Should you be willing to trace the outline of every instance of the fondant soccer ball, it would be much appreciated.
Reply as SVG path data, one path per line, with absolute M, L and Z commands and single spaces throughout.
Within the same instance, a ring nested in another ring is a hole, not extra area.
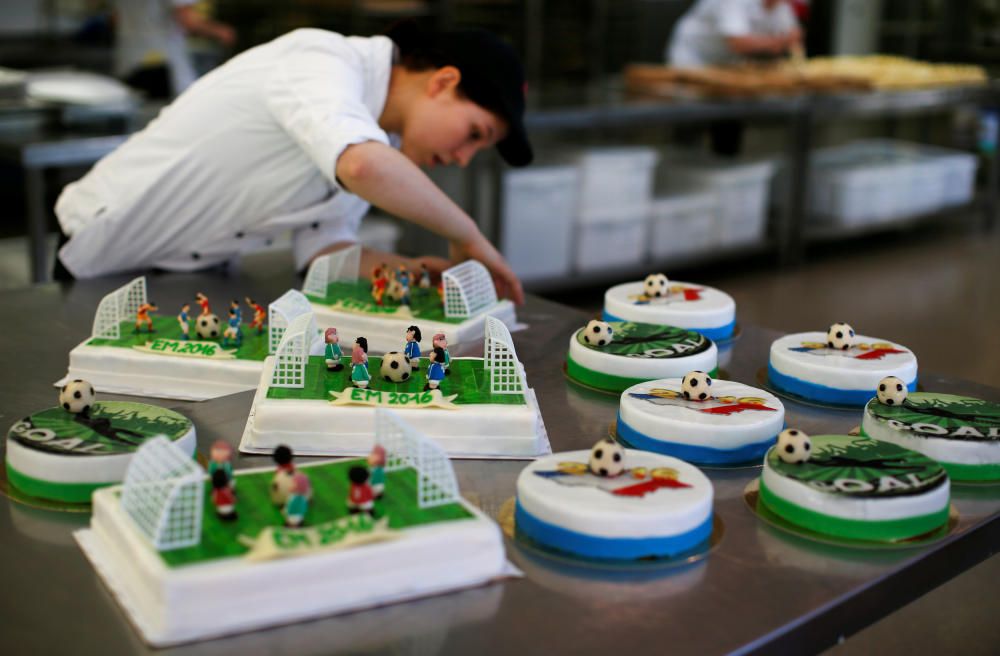
M 93 386 L 88 381 L 77 379 L 68 383 L 60 389 L 59 400 L 60 406 L 65 410 L 74 414 L 87 414 L 95 401 L 96 395 Z
M 877 397 L 880 403 L 887 405 L 894 406 L 902 405 L 907 398 L 908 392 L 906 385 L 901 379 L 893 376 L 889 376 L 882 379 L 879 384 L 877 390 Z
M 682 393 L 685 399 L 691 400 L 702 401 L 709 399 L 711 395 L 710 390 L 713 381 L 709 375 L 700 371 L 692 371 L 685 375 L 682 380 Z
M 855 331 L 849 324 L 843 323 L 834 323 L 829 329 L 827 335 L 827 342 L 829 347 L 840 350 L 847 350 L 854 344 Z
M 604 477 L 614 477 L 623 473 L 625 469 L 624 457 L 625 453 L 623 447 L 610 438 L 604 438 L 592 447 L 588 467 L 593 474 Z
M 610 343 L 613 339 L 613 328 L 606 322 L 598 320 L 590 320 L 583 332 L 583 339 L 587 344 L 597 346 L 603 346 Z
M 667 296 L 668 292 L 669 282 L 667 276 L 661 273 L 647 275 L 643 284 L 644 295 L 650 298 L 661 298 Z
M 781 432 L 778 436 L 776 448 L 779 458 L 786 463 L 793 464 L 804 463 L 809 459 L 811 451 L 811 442 L 808 435 L 802 431 L 793 428 L 789 428 Z
M 221 324 L 217 315 L 213 314 L 198 316 L 196 323 L 196 333 L 200 339 L 215 339 L 219 337 Z
M 410 378 L 412 372 L 412 368 L 410 360 L 407 356 L 399 352 L 393 351 L 385 354 L 382 359 L 380 368 L 380 372 L 385 380 L 396 383 L 404 382 Z

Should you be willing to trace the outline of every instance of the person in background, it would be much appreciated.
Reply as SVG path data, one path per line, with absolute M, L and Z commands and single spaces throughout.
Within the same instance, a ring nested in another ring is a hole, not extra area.
M 236 31 L 230 26 L 204 16 L 196 7 L 197 0 L 115 0 L 115 73 L 128 85 L 143 92 L 151 99 L 167 99 L 178 95 L 194 82 L 197 76 L 186 41 L 187 36 L 199 36 L 216 42 L 226 49 L 231 48 L 236 42 Z
M 667 48 L 666 57 L 669 65 L 680 68 L 696 68 L 737 64 L 750 60 L 775 59 L 789 56 L 802 57 L 803 35 L 789 0 L 699 0 L 679 19 Z M 725 156 L 736 156 L 742 149 L 743 122 L 734 120 L 711 122 L 709 129 L 713 153 Z
M 59 249 L 56 277 L 87 278 L 152 267 L 185 272 L 220 265 L 268 244 L 276 236 L 291 230 L 296 269 L 304 269 L 316 256 L 352 245 L 369 204 L 436 233 L 449 245 L 449 258 L 426 256 L 413 259 L 363 248 L 360 271 L 371 271 L 376 264 L 419 270 L 424 264 L 433 276 L 465 259 L 478 259 L 492 274 L 499 294 L 519 304 L 525 299 L 519 278 L 470 217 L 434 184 L 420 167 L 467 165 L 479 151 L 493 146 L 512 167 L 529 165 L 533 156 L 523 123 L 526 87 L 523 69 L 513 49 L 491 33 L 473 29 L 429 34 L 410 22 L 398 24 L 385 36 L 349 37 L 320 29 L 300 29 L 240 54 L 198 80 L 154 120 L 63 191 L 54 207 L 65 239 Z

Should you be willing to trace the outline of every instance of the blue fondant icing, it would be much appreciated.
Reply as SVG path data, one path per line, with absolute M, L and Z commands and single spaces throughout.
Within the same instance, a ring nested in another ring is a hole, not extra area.
M 515 519 L 517 531 L 542 544 L 579 555 L 599 559 L 631 560 L 651 556 L 675 556 L 691 550 L 709 539 L 712 531 L 712 519 L 711 514 L 703 523 L 686 533 L 665 537 L 625 538 L 598 537 L 572 531 L 541 520 L 527 512 L 518 501 L 515 510 Z
M 778 434 L 764 441 L 745 445 L 734 449 L 721 449 L 677 443 L 654 438 L 637 431 L 624 422 L 619 414 L 616 427 L 617 436 L 628 445 L 638 449 L 672 456 L 695 464 L 712 465 L 738 464 L 761 460 L 769 448 L 775 443 Z
M 726 339 L 732 336 L 735 331 L 736 322 L 734 317 L 732 322 L 722 326 L 706 328 L 686 328 L 686 330 L 691 330 L 699 333 L 705 337 L 714 340 Z M 610 314 L 606 310 L 602 310 L 602 320 L 609 322 L 625 322 L 630 320 L 620 318 Z M 644 323 L 652 323 L 648 321 Z
M 768 368 L 768 374 L 769 382 L 776 388 L 797 396 L 826 403 L 850 406 L 865 406 L 869 400 L 875 397 L 875 388 L 858 390 L 834 388 L 802 380 L 779 372 L 769 363 Z M 915 379 L 906 384 L 909 391 L 916 391 L 917 380 Z

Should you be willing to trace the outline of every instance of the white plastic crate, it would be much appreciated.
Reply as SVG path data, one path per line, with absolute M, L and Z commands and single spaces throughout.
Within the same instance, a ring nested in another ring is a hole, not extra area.
M 577 224 L 575 269 L 581 272 L 596 271 L 635 264 L 645 258 L 646 249 L 645 245 L 648 222 L 645 218 L 631 221 L 612 220 L 596 223 Z
M 720 236 L 720 206 L 716 195 L 708 191 L 683 191 L 655 198 L 652 203 L 649 247 L 650 253 L 654 258 L 667 258 L 705 252 L 710 250 L 718 244 Z
M 602 223 L 612 220 L 631 222 L 648 215 L 653 193 L 653 185 L 656 166 L 659 159 L 659 153 L 654 149 L 646 147 L 593 148 L 578 157 L 580 172 L 579 219 L 581 223 Z
M 547 166 L 507 172 L 503 178 L 501 249 L 514 271 L 524 280 L 538 279 L 569 274 L 572 263 L 572 236 L 576 218 L 579 172 L 576 166 Z
M 716 197 L 719 203 L 719 244 L 728 247 L 760 242 L 764 239 L 767 225 L 767 210 L 770 191 L 770 182 L 775 170 L 775 164 L 769 161 L 751 162 L 734 162 L 699 157 L 692 160 L 676 161 L 668 176 L 677 183 L 710 190 Z

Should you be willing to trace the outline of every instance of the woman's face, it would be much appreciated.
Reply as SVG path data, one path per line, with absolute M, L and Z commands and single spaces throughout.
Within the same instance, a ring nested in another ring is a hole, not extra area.
M 458 89 L 460 74 L 455 67 L 444 67 L 433 74 L 415 103 L 403 127 L 401 152 L 418 165 L 430 168 L 435 166 L 456 164 L 464 168 L 478 151 L 492 147 L 505 136 L 507 128 L 504 120 L 463 96 Z

